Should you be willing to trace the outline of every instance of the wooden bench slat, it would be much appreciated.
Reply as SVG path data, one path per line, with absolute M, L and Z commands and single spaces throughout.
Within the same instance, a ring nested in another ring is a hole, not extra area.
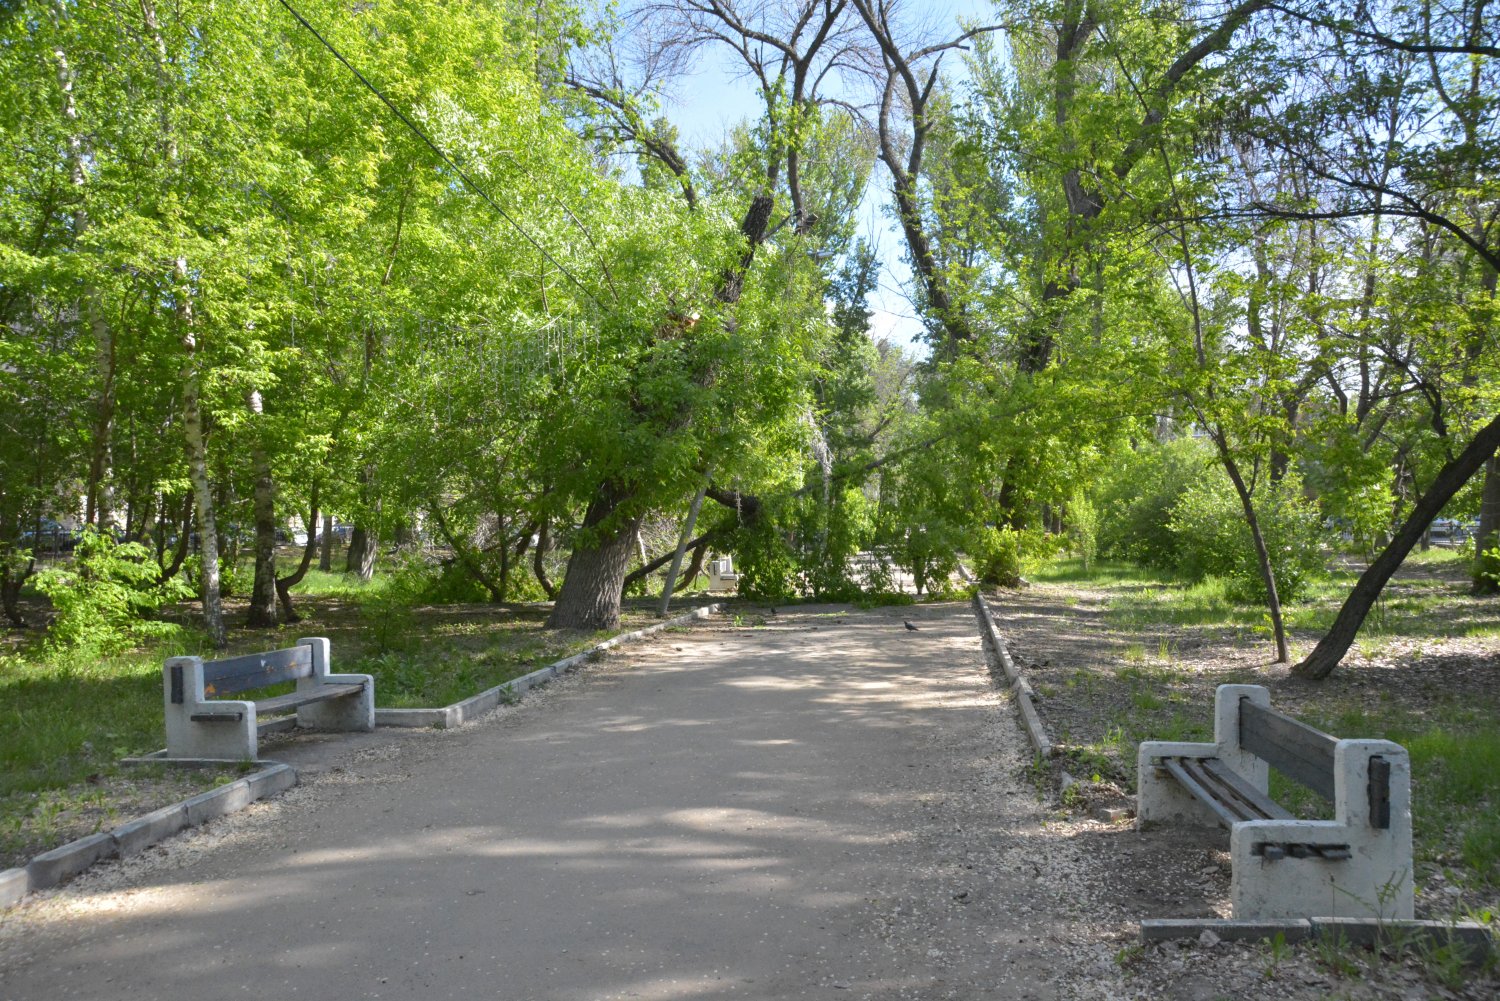
M 1239 708 L 1240 746 L 1265 761 L 1288 777 L 1310 789 L 1330 802 L 1335 798 L 1334 777 L 1334 750 L 1337 744 L 1336 738 L 1275 710 L 1241 699 Z
M 1274 819 L 1278 820 L 1295 819 L 1292 813 L 1249 784 L 1238 774 L 1216 759 L 1206 759 L 1203 764 L 1205 769 L 1222 785 L 1261 815 L 1260 819 Z
M 1237 821 L 1266 819 L 1253 803 L 1237 793 L 1235 788 L 1223 782 L 1209 767 L 1212 759 L 1194 758 L 1179 758 L 1185 771 L 1198 783 L 1199 787 L 1232 814 L 1236 816 Z
M 304 705 L 355 694 L 362 690 L 364 686 L 360 684 L 324 684 L 317 691 L 309 693 L 293 693 L 255 701 L 257 715 L 271 715 L 291 710 Z
M 204 697 L 212 698 L 312 676 L 312 652 L 310 646 L 300 645 L 292 648 L 203 662 Z
M 1246 818 L 1238 816 L 1225 804 L 1208 792 L 1199 780 L 1189 773 L 1184 764 L 1187 759 L 1169 757 L 1161 759 L 1161 763 L 1179 784 L 1214 812 L 1224 826 L 1232 828 L 1234 824 Z

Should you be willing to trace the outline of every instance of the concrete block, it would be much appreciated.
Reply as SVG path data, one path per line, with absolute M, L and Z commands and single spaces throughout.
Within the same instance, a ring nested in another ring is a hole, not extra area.
M 1219 819 L 1215 813 L 1190 794 L 1157 764 L 1163 757 L 1214 757 L 1218 745 L 1198 742 L 1143 741 L 1138 748 L 1137 773 L 1137 829 L 1144 829 L 1155 824 L 1166 824 L 1201 827 L 1218 827 Z
M 275 764 L 246 777 L 243 781 L 247 784 L 251 801 L 267 798 L 294 787 L 298 781 L 296 769 L 284 764 Z
M 115 856 L 116 850 L 114 839 L 107 833 L 99 833 L 82 838 L 45 853 L 35 856 L 27 866 L 30 890 L 41 889 L 56 885 L 82 872 L 98 860 Z
M 1273 921 L 1228 920 L 1192 918 L 1184 919 L 1161 918 L 1141 920 L 1141 940 L 1143 944 L 1175 940 L 1198 940 L 1204 931 L 1210 931 L 1221 941 L 1257 941 L 1274 939 L 1279 933 L 1287 943 L 1297 943 L 1311 938 L 1314 933 L 1312 923 L 1306 919 L 1292 919 Z
M 242 779 L 188 799 L 182 803 L 190 826 L 197 826 L 242 808 L 253 801 L 248 780 Z
M 163 666 L 164 708 L 168 757 L 254 761 L 258 756 L 258 732 L 254 702 L 231 700 L 204 700 L 203 658 L 199 657 L 174 657 L 167 660 Z M 240 719 L 206 723 L 193 721 L 190 716 L 203 713 L 226 714 L 240 713 Z M 174 703 L 172 677 L 174 668 L 181 670 L 182 680 L 180 692 L 183 701 Z
M 1219 826 L 1218 816 L 1184 789 L 1156 763 L 1162 758 L 1179 756 L 1218 759 L 1256 789 L 1264 793 L 1268 789 L 1269 765 L 1239 747 L 1239 706 L 1242 698 L 1260 705 L 1269 705 L 1269 691 L 1262 686 L 1242 685 L 1222 685 L 1216 690 L 1214 743 L 1149 741 L 1139 744 L 1137 768 L 1137 827 L 1143 829 L 1157 823 L 1210 827 Z
M 487 690 L 460 702 L 451 707 L 455 712 L 458 725 L 464 725 L 475 721 L 501 704 L 507 686 L 501 685 Z
M 187 812 L 181 802 L 152 812 L 115 828 L 109 833 L 115 842 L 116 850 L 121 857 L 130 856 L 189 827 Z
M 1335 820 L 1253 820 L 1233 825 L 1230 847 L 1232 865 L 1231 904 L 1235 918 L 1311 917 L 1316 915 L 1376 919 L 1381 921 L 1410 920 L 1414 915 L 1409 759 L 1404 747 L 1384 740 L 1345 740 L 1335 745 Z M 1369 760 L 1378 755 L 1390 765 L 1390 827 L 1383 829 L 1370 827 L 1368 813 Z M 1352 855 L 1349 859 L 1295 858 L 1267 859 L 1256 847 L 1265 843 L 1347 847 Z
M 1248 701 L 1255 705 L 1270 707 L 1270 692 L 1262 685 L 1221 685 L 1216 688 L 1214 732 L 1217 758 L 1258 791 L 1265 793 L 1269 787 L 1269 764 L 1242 748 L 1239 723 L 1241 701 Z
M 365 674 L 315 674 L 313 678 L 298 679 L 296 690 L 300 693 L 315 691 L 326 684 L 359 684 L 363 686 L 358 694 L 328 700 L 297 707 L 297 725 L 318 730 L 368 732 L 375 728 L 375 693 L 373 676 Z M 316 669 L 318 659 L 315 653 L 314 664 Z
M 455 725 L 450 711 L 451 707 L 434 709 L 426 708 L 404 709 L 376 709 L 375 714 L 375 721 L 378 726 L 389 727 L 422 728 L 434 728 L 447 729 Z
M 1025 728 L 1038 754 L 1045 758 L 1053 756 L 1055 748 L 1047 734 L 1044 725 L 1027 692 L 1018 686 L 1014 693 Z
M 1353 946 L 1417 949 L 1457 946 L 1471 963 L 1480 963 L 1489 957 L 1495 950 L 1494 933 L 1489 926 L 1476 922 L 1448 922 L 1425 920 L 1407 920 L 1389 921 L 1367 918 L 1331 917 L 1311 918 L 1312 933 L 1319 938 L 1337 940 Z
M 1013 661 L 988 605 L 982 594 L 976 592 L 973 602 L 980 625 L 983 639 L 987 650 L 998 662 L 1009 684 L 1015 684 L 1020 678 L 1020 673 Z
M 24 868 L 14 868 L 0 871 L 0 909 L 8 908 L 20 902 L 30 890 L 30 880 L 28 870 Z

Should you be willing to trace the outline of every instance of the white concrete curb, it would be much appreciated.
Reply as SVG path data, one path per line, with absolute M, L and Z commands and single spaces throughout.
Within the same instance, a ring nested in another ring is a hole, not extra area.
M 297 772 L 286 764 L 273 763 L 268 766 L 235 781 L 132 820 L 108 832 L 90 835 L 36 856 L 26 866 L 0 871 L 0 909 L 8 908 L 20 902 L 28 893 L 60 884 L 84 871 L 96 861 L 132 855 L 183 830 L 239 810 L 258 800 L 286 790 L 297 783 Z
M 614 647 L 651 636 L 666 629 L 705 619 L 721 610 L 724 603 L 716 602 L 652 625 L 610 638 L 589 649 L 445 707 L 401 709 L 391 708 L 375 708 L 376 726 L 449 729 L 475 721 L 504 702 L 512 701 L 531 688 L 546 684 Z
M 1034 696 L 1030 685 L 1017 668 L 998 629 L 982 592 L 976 590 L 973 602 L 980 626 L 986 652 L 994 657 L 1003 672 L 1018 706 L 1024 727 L 1037 753 L 1044 758 L 1051 758 L 1058 753 L 1058 746 L 1051 741 L 1041 718 L 1034 705 Z

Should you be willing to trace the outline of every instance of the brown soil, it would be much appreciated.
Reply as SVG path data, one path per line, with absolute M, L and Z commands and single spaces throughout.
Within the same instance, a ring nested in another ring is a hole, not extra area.
M 1038 708 L 1054 741 L 1092 753 L 1065 752 L 1060 765 L 1085 779 L 1068 793 L 1054 830 L 1096 860 L 1100 904 L 1133 917 L 1229 917 L 1229 863 L 1226 832 L 1191 830 L 1136 832 L 1131 821 L 1133 760 L 1124 760 L 1110 734 L 1122 721 L 1150 735 L 1153 720 L 1188 719 L 1210 730 L 1214 687 L 1227 682 L 1263 684 L 1271 690 L 1272 704 L 1294 715 L 1328 718 L 1349 707 L 1377 715 L 1394 711 L 1414 725 L 1457 705 L 1500 717 L 1500 642 L 1492 638 L 1388 638 L 1365 653 L 1356 650 L 1326 682 L 1308 683 L 1292 678 L 1286 665 L 1274 665 L 1268 639 L 1244 638 L 1221 626 L 1119 627 L 1107 615 L 1108 600 L 1123 589 L 1039 583 L 1018 591 L 1002 591 L 988 599 L 1009 651 L 1038 694 Z M 1307 948 L 1277 955 L 1264 945 L 1164 946 L 1138 950 L 1124 929 L 1113 939 L 1122 945 L 1121 966 L 1132 997 L 1184 999 L 1225 997 L 1358 998 L 1494 997 L 1495 980 L 1475 974 L 1461 990 L 1442 986 L 1416 961 L 1355 955 L 1359 974 L 1339 976 Z M 1500 911 L 1500 887 L 1468 873 L 1447 845 L 1418 845 L 1418 917 L 1443 918 Z M 1296 637 L 1306 649 L 1316 636 Z

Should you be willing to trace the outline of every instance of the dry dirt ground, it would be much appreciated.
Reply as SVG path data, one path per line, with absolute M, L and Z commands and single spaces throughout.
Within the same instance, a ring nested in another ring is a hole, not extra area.
M 1112 730 L 1143 715 L 1188 717 L 1210 728 L 1214 687 L 1226 682 L 1263 684 L 1270 688 L 1273 705 L 1295 715 L 1334 704 L 1376 711 L 1396 698 L 1409 718 L 1422 719 L 1427 709 L 1457 703 L 1494 708 L 1500 671 L 1500 645 L 1493 639 L 1389 639 L 1356 653 L 1327 681 L 1309 685 L 1291 677 L 1285 667 L 1271 665 L 1267 640 L 1247 640 L 1231 628 L 1177 626 L 1121 628 L 1111 624 L 1106 608 L 1115 591 L 1077 585 L 1041 584 L 990 596 L 990 605 L 1011 653 L 1038 693 L 1038 708 L 1053 738 L 1069 746 L 1110 747 Z M 1121 955 L 1128 996 L 1173 999 L 1263 997 L 1493 998 L 1500 995 L 1495 974 L 1449 972 L 1445 982 L 1433 965 L 1367 953 L 1220 945 L 1210 948 L 1154 947 Z M 1134 767 L 1117 754 L 1095 764 L 1106 773 L 1090 783 L 1090 758 L 1065 760 L 1064 765 L 1085 779 L 1054 829 L 1058 836 L 1089 845 L 1085 852 L 1097 861 L 1101 911 L 1116 909 L 1138 917 L 1228 917 L 1229 868 L 1226 831 L 1135 832 L 1128 820 L 1110 825 L 1084 818 L 1100 808 L 1133 806 L 1120 771 Z M 1442 918 L 1500 912 L 1500 894 L 1480 880 L 1454 885 L 1444 875 L 1455 860 L 1430 851 L 1418 863 L 1418 917 Z

